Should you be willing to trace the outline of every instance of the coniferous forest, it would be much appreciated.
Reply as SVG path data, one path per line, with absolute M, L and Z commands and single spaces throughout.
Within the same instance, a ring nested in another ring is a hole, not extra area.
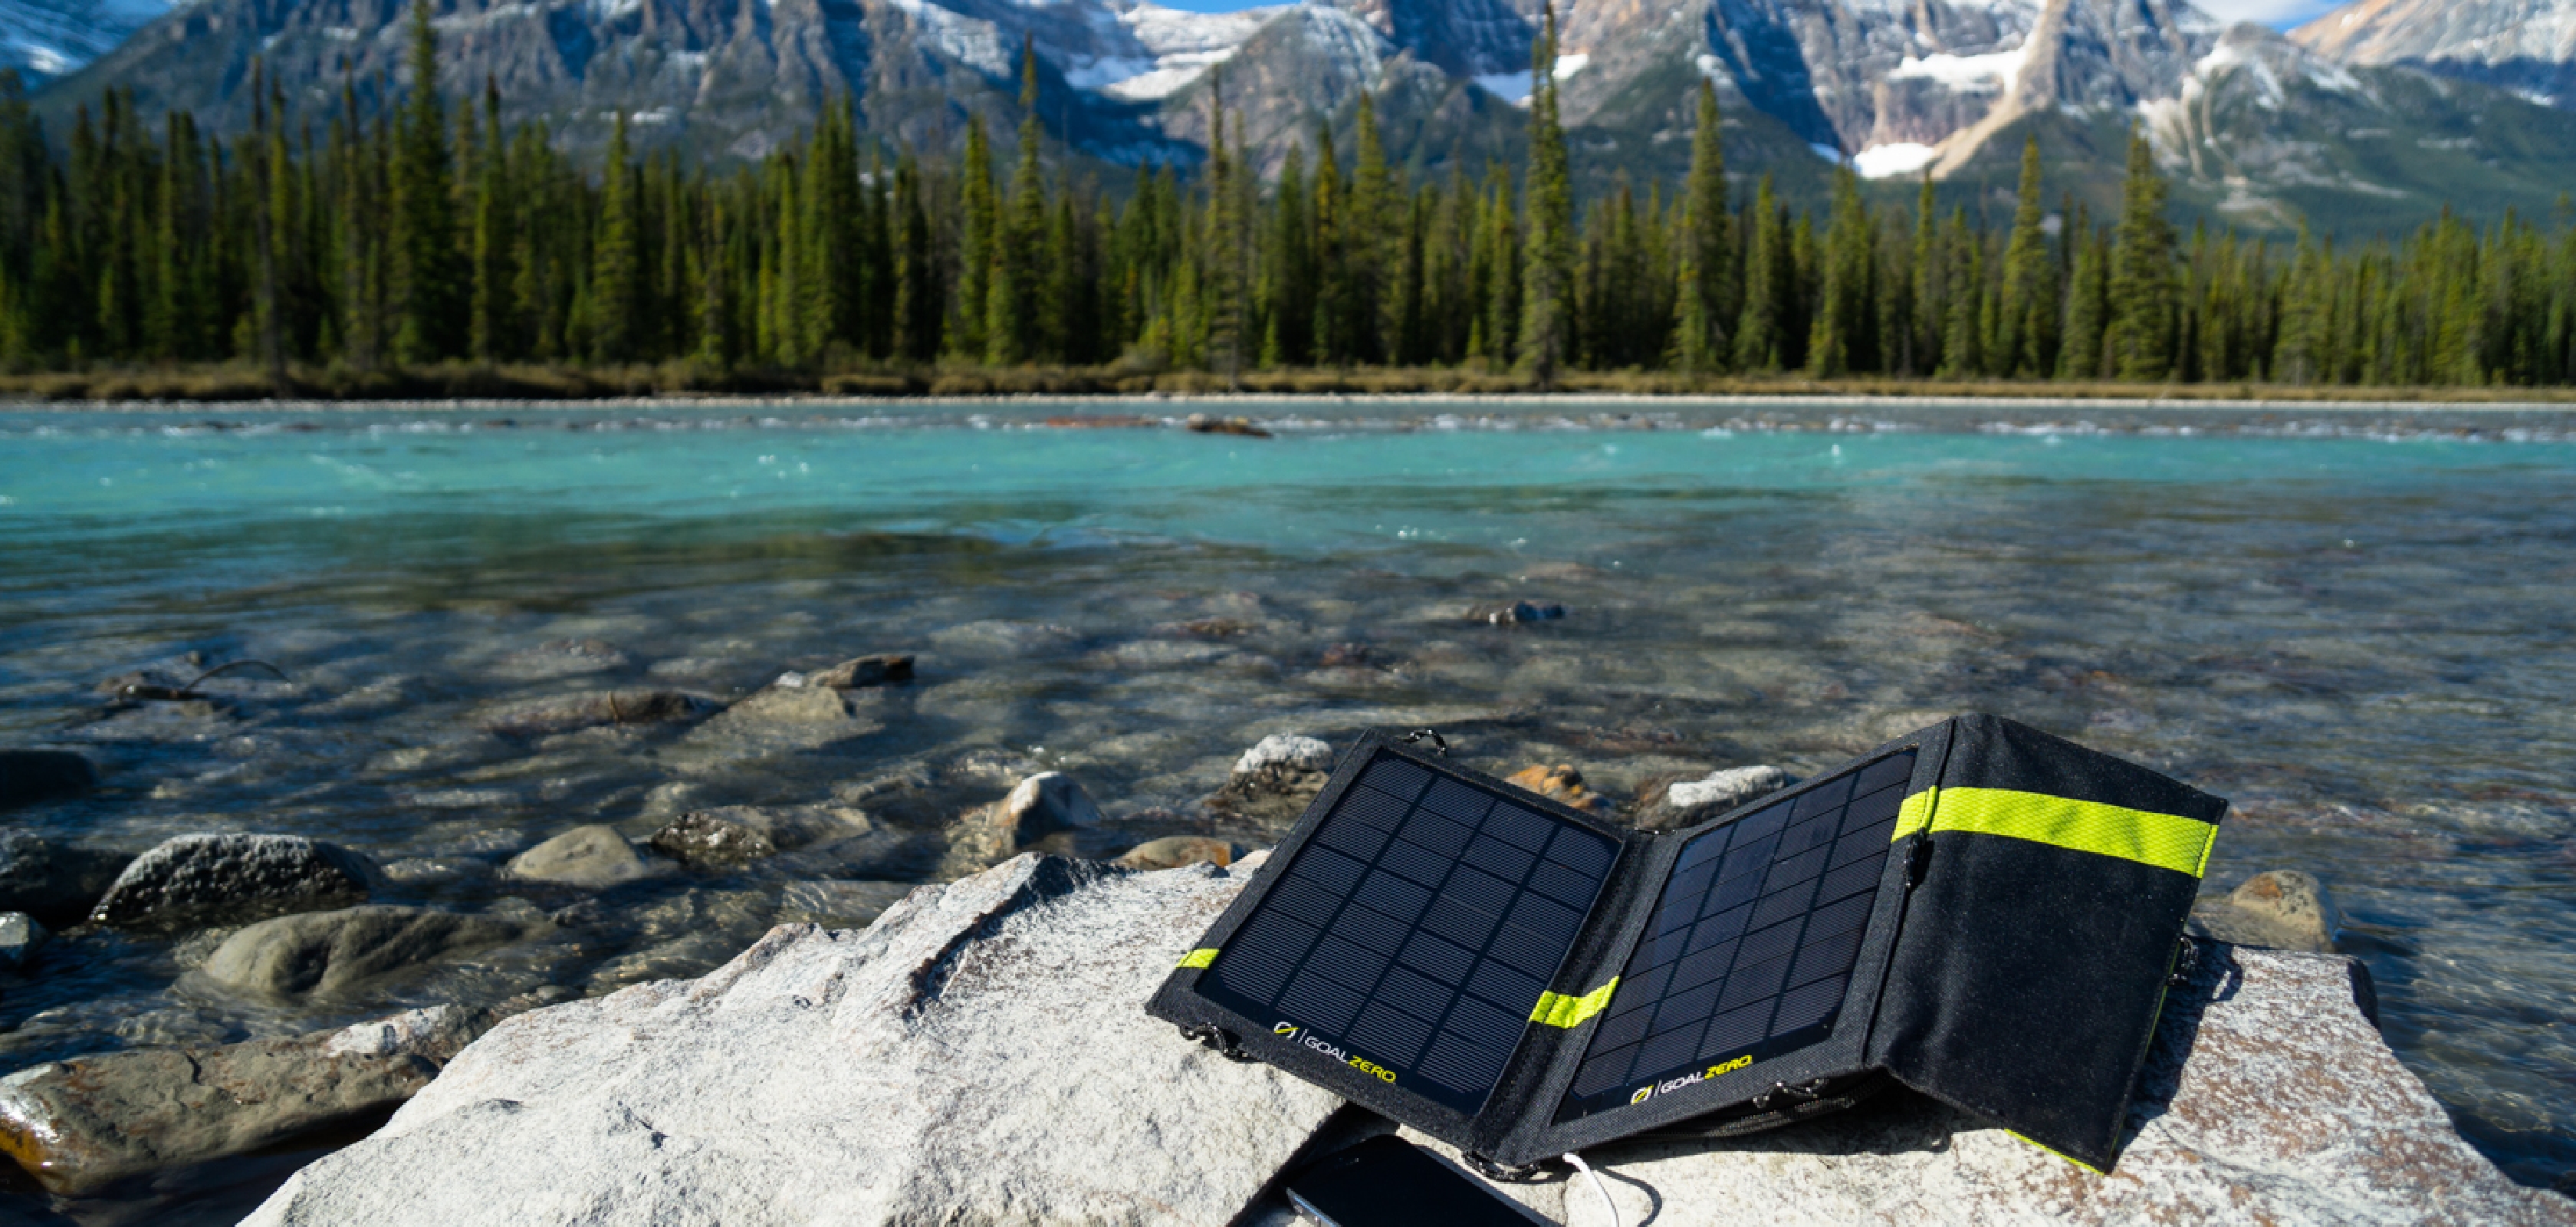
M 1223 381 L 1280 369 L 1394 367 L 1494 372 L 1542 388 L 1573 372 L 2305 385 L 2538 386 L 2576 383 L 2576 221 L 2511 219 L 2479 228 L 2446 213 L 2410 234 L 2338 245 L 2303 234 L 2293 243 L 2173 227 L 2148 142 L 2133 136 L 2118 215 L 2050 205 L 2039 147 L 2025 146 L 2017 205 L 2001 225 L 1939 202 L 1927 178 L 1914 207 L 1872 207 L 1847 169 L 1823 217 L 1792 212 L 1762 183 L 1729 189 L 1714 96 L 1703 83 L 1688 176 L 1577 200 L 1551 77 L 1553 18 L 1538 46 L 1526 168 L 1421 183 L 1386 161 L 1365 99 L 1341 143 L 1323 126 L 1265 182 L 1223 121 L 1201 167 L 1141 169 L 1121 183 L 1047 167 L 1025 51 L 1024 121 L 1007 159 L 978 121 L 956 157 L 929 158 L 864 139 L 846 108 L 759 165 L 714 171 L 632 154 L 622 120 L 603 170 L 559 154 L 542 124 L 504 125 L 499 97 L 443 93 L 425 8 L 414 5 L 410 88 L 350 81 L 327 114 L 293 108 L 269 82 L 249 130 L 223 138 L 108 93 L 56 147 L 14 86 L 0 102 L 0 364 L 17 373 L 229 363 L 286 387 L 289 370 L 369 371 L 520 364 L 584 369 L 674 363 L 698 372 L 1060 368 L 1206 372 Z

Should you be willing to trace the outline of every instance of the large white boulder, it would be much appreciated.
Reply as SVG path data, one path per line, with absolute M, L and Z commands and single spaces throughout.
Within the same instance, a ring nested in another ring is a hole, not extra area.
M 474 1045 L 373 1137 L 305 1168 L 246 1221 L 256 1225 L 483 1224 L 665 1223 L 782 1224 L 1222 1224 L 1246 1207 L 1341 1101 L 1264 1066 L 1234 1063 L 1186 1043 L 1140 1005 L 1241 885 L 1209 865 L 1141 875 L 1055 858 L 1021 856 L 984 874 L 906 898 L 862 933 L 785 925 L 703 980 L 658 982 L 512 1019 Z
M 1270 1180 L 1293 1162 L 1390 1126 L 1265 1066 L 1227 1063 L 1144 1016 L 1141 1003 L 1239 888 L 1241 875 L 1205 866 L 1142 874 L 1025 855 L 949 887 L 917 889 L 863 933 L 787 925 L 701 981 L 657 983 L 513 1018 L 473 1044 L 375 1136 L 304 1169 L 246 1221 L 251 1227 L 636 1223 L 1284 1225 L 1294 1221 Z M 2133 1113 L 2135 1136 L 2109 1175 L 2092 1174 L 1911 1092 L 1891 1091 L 1845 1114 L 1746 1139 L 1615 1145 L 1593 1151 L 1628 1224 L 1687 1227 L 1745 1224 L 2576 1224 L 2576 1202 L 2512 1183 L 2465 1142 L 2370 1022 L 2367 981 L 2347 958 L 2212 945 L 2168 1006 Z M 1521 1202 L 1574 1227 L 1608 1223 L 1588 1186 L 1553 1181 L 1509 1190 Z

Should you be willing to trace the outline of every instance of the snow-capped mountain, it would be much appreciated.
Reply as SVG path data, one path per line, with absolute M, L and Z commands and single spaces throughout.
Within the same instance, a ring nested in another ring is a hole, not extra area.
M 2350 65 L 2403 65 L 2508 89 L 2538 103 L 2576 111 L 2576 0 L 2360 0 L 2296 29 L 2290 37 L 2312 50 Z
M 74 71 L 118 46 L 132 33 L 169 10 L 168 0 L 0 0 L 0 68 L 15 68 L 26 78 L 41 80 Z
M 2078 192 L 2111 192 L 2128 130 L 2142 124 L 2188 198 L 2267 225 L 2316 209 L 2425 210 L 2472 190 L 2542 203 L 2576 184 L 2576 134 L 2532 103 L 2489 89 L 2325 52 L 2309 27 L 2296 44 L 2255 26 L 2229 28 L 2185 0 L 1566 0 L 1557 77 L 1581 172 L 1669 177 L 1687 157 L 1694 90 L 1714 81 L 1727 117 L 1731 167 L 1775 171 L 1792 194 L 1814 192 L 1838 163 L 1872 178 L 2010 179 L 2024 133 L 2039 133 Z M 974 114 L 1007 146 L 1020 119 L 1016 59 L 1025 42 L 1041 59 L 1039 118 L 1055 141 L 1109 163 L 1194 160 L 1206 146 L 1213 66 L 1256 166 L 1272 169 L 1319 122 L 1347 123 L 1363 90 L 1374 94 L 1391 156 L 1434 171 L 1512 161 L 1520 142 L 1541 0 L 1308 0 L 1206 16 L 1139 0 L 435 0 L 444 75 L 460 95 L 493 81 L 514 118 L 544 117 L 568 148 L 599 148 L 621 114 L 644 141 L 755 159 L 782 145 L 836 99 L 853 98 L 869 131 L 923 148 L 953 148 Z M 253 59 L 314 112 L 335 104 L 345 83 L 366 95 L 402 72 L 406 0 L 193 0 L 38 98 L 56 116 L 110 84 L 135 90 L 143 114 L 184 107 L 221 126 L 246 121 Z M 2566 21 L 2542 34 L 2509 23 L 2514 63 L 2567 44 Z M 2464 0 L 2564 15 L 2576 0 Z M 2364 0 L 2372 14 L 2437 0 Z M 2349 47 L 2395 46 L 2352 36 Z

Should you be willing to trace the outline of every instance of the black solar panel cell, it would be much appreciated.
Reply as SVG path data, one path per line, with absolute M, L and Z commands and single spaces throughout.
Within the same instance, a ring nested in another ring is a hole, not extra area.
M 1567 1120 L 1639 1102 L 1668 1080 L 1748 1055 L 1761 1060 L 1819 1042 L 1829 1034 L 1854 968 L 1915 754 L 1907 749 L 1696 837 L 1680 851 L 1647 928 L 1629 958 L 1604 1021 L 1597 1025 L 1556 1119 Z
M 1603 888 L 1621 847 L 1616 839 L 1517 802 L 1512 794 L 1423 768 L 1381 752 L 1322 819 L 1246 922 L 1227 938 L 1197 991 L 1268 1029 L 1288 1026 L 1307 1045 L 1393 1072 L 1398 1085 L 1468 1115 L 1481 1109 Z

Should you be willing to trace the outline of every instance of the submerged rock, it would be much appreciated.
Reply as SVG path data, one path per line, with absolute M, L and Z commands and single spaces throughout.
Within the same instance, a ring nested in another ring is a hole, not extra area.
M 647 842 L 656 852 L 688 864 L 704 866 L 734 864 L 775 854 L 777 848 L 769 839 L 748 827 L 701 811 L 685 813 L 653 834 Z
M 48 924 L 67 925 L 81 921 L 133 858 L 125 854 L 61 844 L 30 831 L 0 828 L 0 910 L 24 912 Z
M 912 680 L 914 676 L 914 657 L 907 654 L 878 654 L 858 657 L 808 675 L 803 680 L 807 686 L 844 690 Z
M 1162 870 L 1203 863 L 1225 868 L 1233 859 L 1233 848 L 1226 841 L 1194 836 L 1171 836 L 1148 841 L 1118 857 L 1115 863 L 1123 867 L 1142 870 Z
M 1562 604 L 1551 602 L 1535 602 L 1527 600 L 1517 600 L 1507 604 L 1475 606 L 1468 610 L 1466 616 L 1469 621 L 1498 625 L 1506 625 L 1558 620 L 1567 617 L 1570 611 Z
M 779 807 L 728 806 L 686 812 L 648 838 L 649 846 L 664 855 L 691 865 L 723 866 L 869 833 L 874 827 L 864 810 L 839 806 L 811 805 Z
M 815 924 L 828 929 L 863 929 L 917 888 L 916 884 L 890 881 L 812 881 L 790 883 L 782 888 L 776 919 L 777 924 Z
M 415 1094 L 498 1013 L 440 1006 L 333 1031 L 229 1045 L 144 1048 L 39 1065 L 0 1079 L 0 1149 L 55 1194 L 82 1195 L 124 1178 L 249 1153 L 386 1110 Z
M 691 732 L 668 756 L 677 765 L 700 770 L 763 756 L 798 753 L 878 733 L 886 727 L 882 691 L 843 691 L 826 686 L 773 684 L 736 703 Z
M 1797 778 L 1777 766 L 1761 765 L 1713 771 L 1701 777 L 1670 777 L 1650 782 L 1642 789 L 1631 812 L 1634 826 L 1654 832 L 1677 829 L 1720 815 L 1798 782 Z
M 540 680 L 632 669 L 635 663 L 632 657 L 614 645 L 594 638 L 551 641 L 501 658 L 492 669 L 493 675 L 512 680 Z
M 596 692 L 513 704 L 483 716 L 480 727 L 501 736 L 526 739 L 602 726 L 663 724 L 690 721 L 714 711 L 717 705 L 708 700 L 674 691 L 633 690 Z
M 1537 765 L 1526 768 L 1506 778 L 1506 782 L 1573 808 L 1604 816 L 1614 811 L 1617 805 L 1608 798 L 1591 790 L 1580 772 L 1571 766 L 1559 764 L 1554 766 Z
M 603 823 L 573 828 L 548 839 L 511 859 L 504 868 L 505 875 L 520 879 L 596 889 L 648 876 L 649 868 L 623 835 Z
M 364 906 L 340 910 L 284 916 L 248 926 L 227 937 L 194 973 L 203 980 L 231 991 L 275 998 L 334 995 L 454 953 L 501 944 L 526 936 L 529 927 L 511 920 L 412 907 Z
M 98 786 L 97 771 L 84 756 L 70 751 L 16 749 L 0 751 L 0 810 L 84 794 Z
M 1133 875 L 1033 855 L 947 886 L 917 890 L 862 933 L 784 926 L 703 980 L 652 984 L 515 1018 L 479 1040 L 374 1136 L 304 1168 L 245 1221 L 255 1227 L 440 1225 L 534 1227 L 598 1222 L 1139 1224 L 1288 1223 L 1272 1181 L 1300 1155 L 1355 1142 L 1387 1126 L 1266 1065 L 1228 1063 L 1145 1016 L 1139 1005 L 1236 892 L 1250 865 Z M 2456 1134 L 2442 1108 L 2392 1055 L 2361 1006 L 2363 975 L 2349 959 L 2212 945 L 2167 1004 L 2132 1115 L 2133 1140 L 2108 1176 L 2078 1169 L 1958 1110 L 1894 1090 L 1848 1112 L 1746 1139 L 1614 1144 L 1589 1150 L 1630 1224 L 2071 1222 L 2083 1224 L 2345 1222 L 2576 1223 L 2576 1204 L 2513 1184 Z M 1520 1189 L 1522 1199 L 1556 1220 L 1591 1227 L 1608 1222 L 1588 1183 L 1549 1182 Z
M 739 1227 L 811 1223 L 1224 1224 L 1246 1205 L 1341 1106 L 1339 1098 L 1259 1064 L 1237 1064 L 1185 1042 L 1138 1007 L 1235 892 L 1238 882 L 1212 867 L 1137 876 L 1029 855 L 971 879 L 915 893 L 861 933 L 786 925 L 700 981 L 656 983 L 517 1017 L 483 1038 L 373 1136 L 303 1169 L 245 1221 L 251 1225 L 512 1224 L 703 1222 Z
M 336 845 L 290 834 L 192 834 L 167 840 L 139 856 L 119 874 L 89 914 L 93 923 L 122 926 L 173 926 L 334 908 L 361 901 L 368 895 L 373 868 L 362 856 Z
M 0 912 L 0 971 L 15 972 L 22 971 L 52 935 L 44 926 L 24 912 Z
M 2255 874 L 2223 899 L 2201 899 L 2193 908 L 2191 922 L 2194 933 L 2233 943 L 2316 952 L 2332 950 L 2342 919 L 2324 884 L 2314 876 L 2300 871 L 2276 870 Z
M 1010 855 L 1016 849 L 1059 831 L 1076 831 L 1097 827 L 1104 819 L 1099 809 L 1077 781 L 1062 772 L 1044 772 L 1021 779 L 1001 801 L 967 815 L 952 839 L 952 856 L 968 858 L 974 865 L 988 864 Z

